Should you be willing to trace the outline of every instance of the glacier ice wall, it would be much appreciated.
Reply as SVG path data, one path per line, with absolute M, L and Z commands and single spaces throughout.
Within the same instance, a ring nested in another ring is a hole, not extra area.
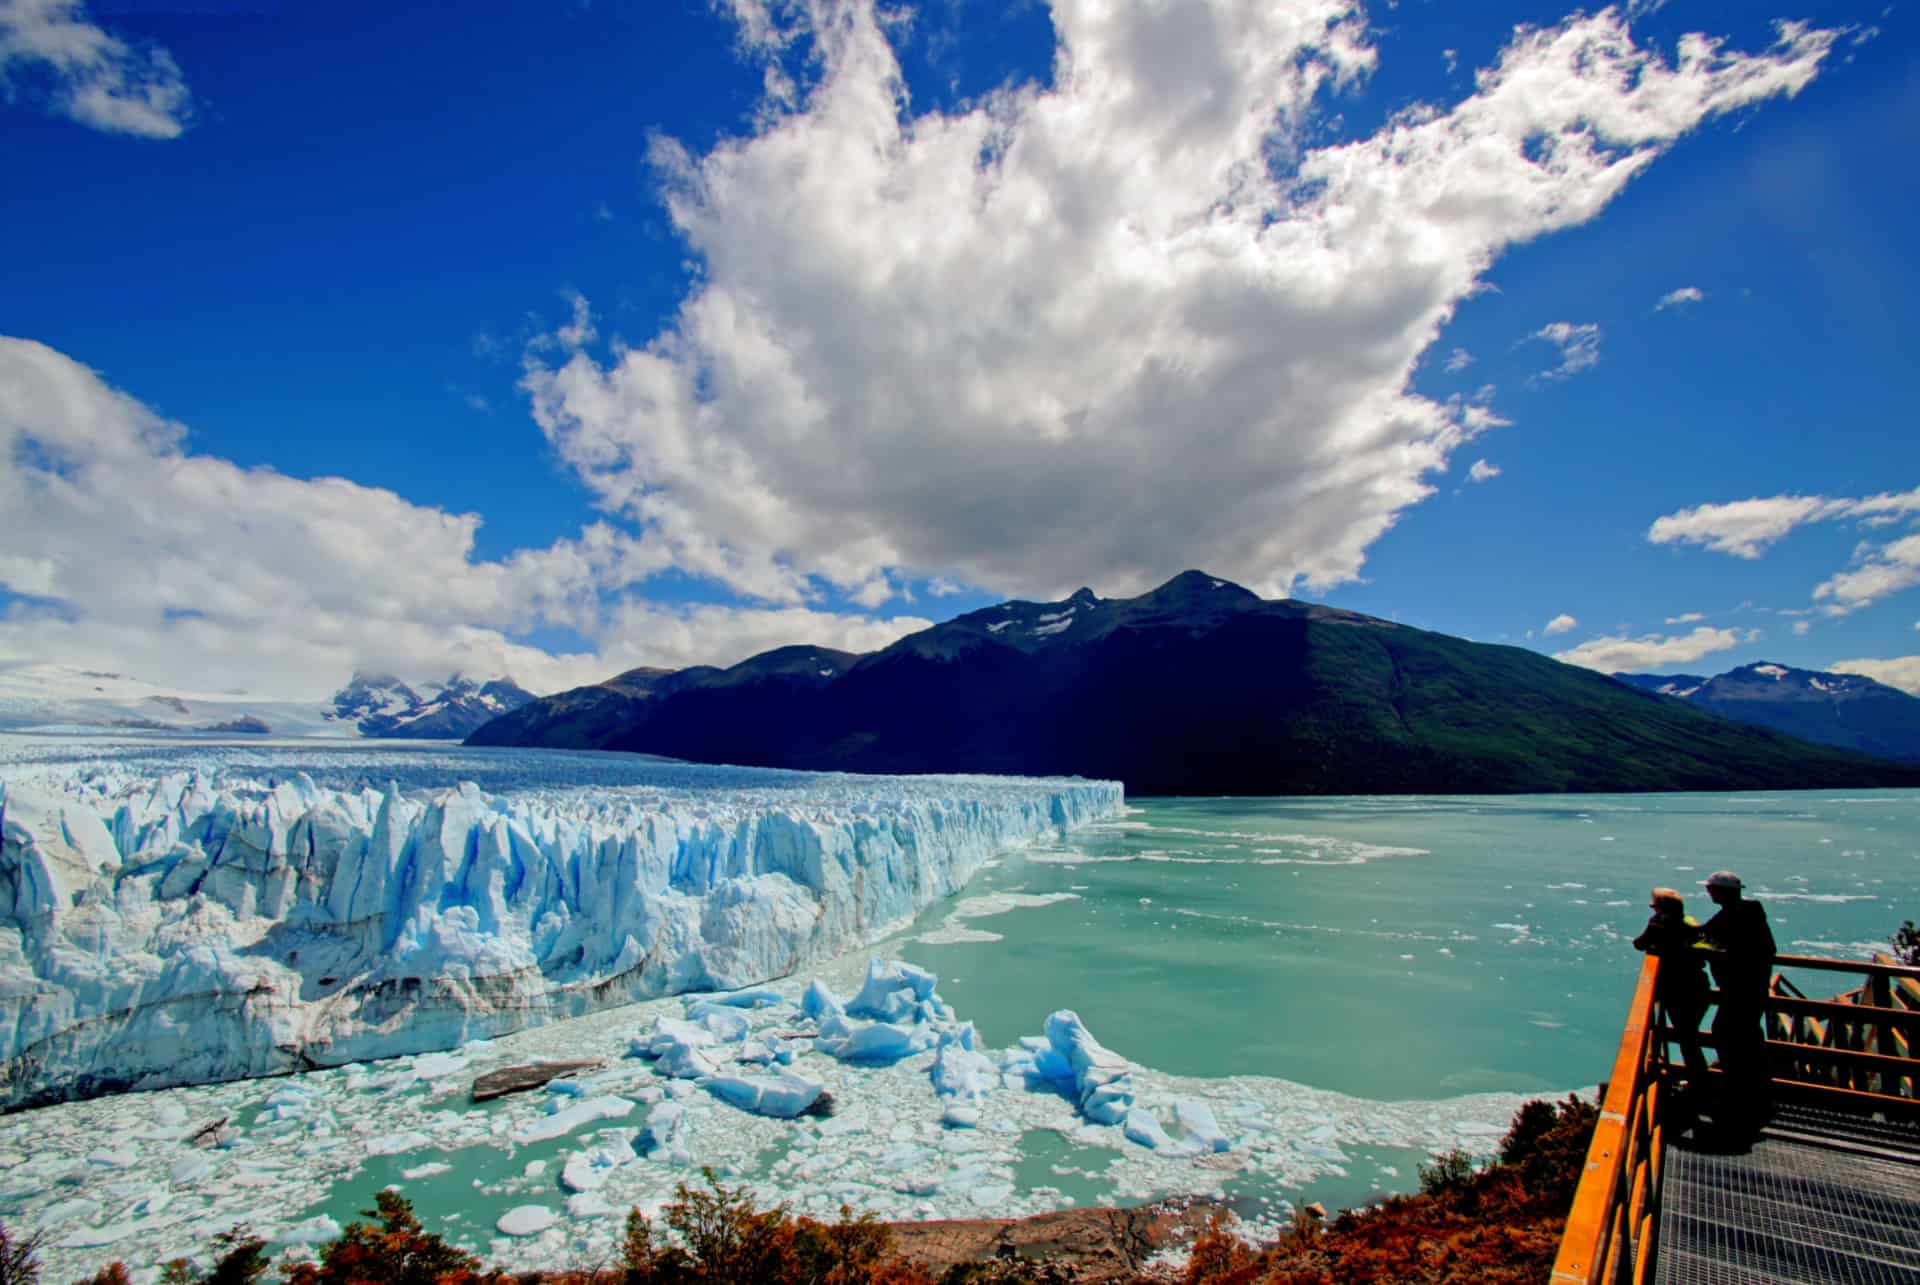
M 151 775 L 152 757 L 0 772 L 0 1109 L 121 1090 L 232 1079 L 447 1048 L 646 997 L 753 985 L 873 940 L 959 887 L 996 852 L 1118 811 L 1123 800 L 1117 783 L 980 777 L 873 778 L 737 771 L 673 785 L 622 784 L 538 788 L 538 760 L 518 760 L 497 794 L 467 780 L 449 789 L 372 785 L 364 757 L 348 772 L 270 771 L 271 758 L 256 754 Z M 435 768 L 471 766 L 452 755 L 395 774 L 416 782 Z

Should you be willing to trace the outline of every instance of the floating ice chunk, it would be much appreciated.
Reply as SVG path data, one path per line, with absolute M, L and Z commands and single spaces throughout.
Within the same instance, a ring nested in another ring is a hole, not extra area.
M 589 1191 L 576 1194 L 568 1198 L 566 1206 L 569 1217 L 579 1220 L 608 1216 L 616 1211 L 599 1192 Z
M 737 1042 L 745 1039 L 751 1029 L 749 1019 L 737 1009 L 718 1005 L 703 999 L 687 1005 L 687 1018 L 703 1027 L 719 1042 Z
M 941 1118 L 944 1125 L 955 1128 L 977 1128 L 981 1119 L 981 1111 L 973 1106 L 948 1105 Z
M 938 1029 L 929 1023 L 905 1026 L 884 1022 L 872 1022 L 850 1027 L 845 1034 L 824 1035 L 815 1042 L 817 1048 L 843 1061 L 873 1065 L 889 1064 L 933 1047 L 938 1038 Z
M 801 1012 L 804 1017 L 819 1022 L 829 1017 L 844 1017 L 844 1006 L 819 979 L 813 979 L 809 984 L 800 1003 Z
M 687 1108 L 679 1102 L 669 1100 L 655 1104 L 649 1113 L 646 1123 L 634 1145 L 642 1155 L 652 1156 L 657 1152 L 674 1150 Z
M 596 1190 L 605 1183 L 614 1170 L 634 1160 L 637 1155 L 628 1141 L 622 1141 L 612 1145 L 604 1145 L 571 1155 L 563 1166 L 559 1180 L 562 1187 L 572 1192 L 579 1193 Z
M 495 1224 L 497 1231 L 504 1235 L 514 1237 L 526 1237 L 536 1235 L 559 1223 L 559 1216 L 547 1206 L 525 1205 L 513 1208 L 499 1218 Z
M 1220 1126 L 1212 1110 L 1206 1103 L 1192 1099 L 1180 1099 L 1173 1103 L 1174 1120 L 1181 1130 L 1185 1140 L 1204 1152 L 1223 1152 L 1230 1149 L 1231 1141 Z
M 87 1163 L 94 1167 L 118 1170 L 129 1168 L 136 1163 L 137 1157 L 134 1152 L 120 1149 L 102 1149 L 88 1154 Z
M 632 1111 L 635 1105 L 631 1100 L 609 1095 L 579 1102 L 513 1131 L 511 1135 L 514 1142 L 521 1146 L 562 1136 L 583 1125 L 597 1120 L 622 1118 Z
M 824 1090 L 822 1082 L 788 1071 L 784 1071 L 773 1077 L 755 1076 L 718 1076 L 708 1081 L 706 1087 L 718 1098 L 744 1110 L 777 1118 L 792 1118 L 801 1114 L 814 1104 Z
M 171 1101 L 164 1101 L 154 1110 L 154 1123 L 165 1128 L 177 1128 L 185 1125 L 188 1119 L 185 1109 L 181 1104 Z
M 449 1164 L 441 1162 L 430 1162 L 419 1166 L 403 1169 L 401 1175 L 404 1180 L 413 1181 L 449 1172 L 451 1168 Z
M 58 1246 L 65 1249 L 95 1248 L 113 1244 L 125 1239 L 135 1231 L 137 1225 L 130 1221 L 122 1221 L 95 1227 L 86 1227 L 79 1229 L 60 1240 Z
M 432 1140 L 426 1135 L 412 1130 L 371 1138 L 366 1144 L 367 1154 L 371 1156 L 382 1156 L 398 1154 L 430 1146 Z
M 976 1103 L 999 1085 L 999 1070 L 995 1063 L 977 1048 L 977 1039 L 973 1023 L 967 1022 L 940 1031 L 930 1075 L 935 1093 L 957 1104 Z
M 212 1170 L 212 1161 L 203 1153 L 195 1151 L 182 1156 L 175 1160 L 170 1167 L 170 1177 L 173 1182 L 181 1186 L 192 1186 L 205 1177 Z
M 1125 1136 L 1137 1143 L 1170 1157 L 1205 1155 L 1229 1149 L 1230 1141 L 1220 1130 L 1209 1108 L 1198 1102 L 1182 1101 L 1174 1105 L 1176 1125 L 1181 1129 L 1181 1136 L 1177 1138 L 1170 1135 L 1151 1112 L 1137 1107 L 1128 1112 L 1123 1125 Z
M 722 993 L 708 997 L 708 1002 L 738 1008 L 756 1008 L 777 1006 L 786 1002 L 782 996 L 774 991 L 762 988 L 749 989 Z
M 274 1245 L 310 1245 L 324 1243 L 338 1238 L 342 1233 L 342 1227 L 333 1219 L 325 1215 L 317 1215 L 283 1230 L 271 1239 Z
M 1005 1070 L 1056 1083 L 1070 1092 L 1085 1117 L 1094 1124 L 1121 1124 L 1134 1103 L 1131 1063 L 1099 1044 L 1072 1010 L 1058 1010 L 1047 1018 L 1044 1038 L 1022 1037 L 1021 1048 L 1006 1061 Z
M 951 1020 L 953 1011 L 935 995 L 937 979 L 933 973 L 901 961 L 875 959 L 870 961 L 862 989 L 844 1008 L 849 1016 L 870 1018 L 885 1022 Z

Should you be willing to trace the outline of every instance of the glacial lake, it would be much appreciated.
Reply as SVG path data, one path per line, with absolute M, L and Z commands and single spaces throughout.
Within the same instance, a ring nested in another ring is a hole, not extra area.
M 791 1122 L 750 1117 L 623 1056 L 628 1038 L 685 1007 L 679 998 L 621 1009 L 457 1050 L 273 1080 L 127 1095 L 0 1117 L 0 1221 L 47 1228 L 49 1279 L 66 1279 L 120 1256 L 146 1270 L 240 1220 L 287 1244 L 370 1206 L 376 1188 L 397 1183 L 427 1222 L 506 1266 L 586 1264 L 607 1251 L 628 1204 L 657 1208 L 692 1171 L 659 1157 L 626 1159 L 655 1097 L 687 1103 L 686 1152 L 760 1194 L 829 1218 L 843 1201 L 890 1218 L 1008 1214 L 1185 1191 L 1226 1195 L 1251 1217 L 1278 1220 L 1303 1199 L 1345 1206 L 1416 1185 L 1419 1160 L 1448 1145 L 1489 1152 L 1523 1097 L 1589 1089 L 1606 1073 L 1639 960 L 1628 943 L 1644 921 L 1648 886 L 1674 884 L 1705 917 L 1698 881 L 1717 867 L 1737 869 L 1766 906 L 1782 949 L 1863 957 L 1920 908 L 1920 792 L 1719 795 L 1133 800 L 1125 816 L 1002 857 L 896 937 L 776 985 L 793 1000 L 813 975 L 848 996 L 872 956 L 906 959 L 939 974 L 941 995 L 994 1051 L 1040 1032 L 1049 1011 L 1073 1008 L 1102 1043 L 1137 1063 L 1140 1104 L 1205 1101 L 1235 1143 L 1219 1156 L 1164 1157 L 1079 1120 L 1064 1098 L 1009 1086 L 990 1097 L 978 1130 L 943 1127 L 921 1054 L 890 1068 L 853 1068 L 809 1052 L 795 1066 L 826 1081 L 840 1109 L 831 1120 Z M 584 1091 L 636 1102 L 636 1109 L 548 1140 L 518 1141 L 546 1115 L 549 1095 L 525 1094 L 475 1107 L 466 1092 L 475 1072 L 537 1057 L 606 1056 Z M 230 1117 L 237 1136 L 180 1177 L 179 1121 Z M 624 1160 L 586 1200 L 557 1184 L 567 1158 L 599 1148 Z M 553 1211 L 555 1227 L 531 1239 L 498 1238 L 494 1220 L 529 1204 Z M 790 1030 L 792 1008 L 756 1012 L 756 1029 Z

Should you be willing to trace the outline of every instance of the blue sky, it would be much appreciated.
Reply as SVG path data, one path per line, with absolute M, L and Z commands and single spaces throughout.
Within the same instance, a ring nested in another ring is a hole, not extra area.
M 0 665 L 64 660 L 199 686 L 319 695 L 361 666 L 417 675 L 506 670 L 544 690 L 646 663 L 725 662 L 785 641 L 863 648 L 1004 596 L 1136 592 L 1186 567 L 1486 641 L 1516 642 L 1599 666 L 1714 672 L 1761 657 L 1819 668 L 1849 662 L 1920 692 L 1920 449 L 1908 389 L 1920 278 L 1911 236 L 1920 127 L 1920 41 L 1907 6 L 1644 4 L 1582 16 L 1555 5 L 1219 1 L 1124 8 L 931 0 L 878 12 L 861 0 L 465 5 L 456 24 L 428 7 L 200 0 L 0 0 L 0 112 L 12 198 L 0 203 L 0 414 L 12 475 L 0 484 Z

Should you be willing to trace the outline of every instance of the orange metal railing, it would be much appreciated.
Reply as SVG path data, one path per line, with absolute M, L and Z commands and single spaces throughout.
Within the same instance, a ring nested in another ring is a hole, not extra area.
M 1606 1084 L 1599 1118 L 1551 1277 L 1552 1281 L 1593 1285 L 1606 1282 L 1645 1280 L 1652 1261 L 1659 1191 L 1661 1076 L 1665 1046 L 1656 1039 L 1654 992 L 1659 960 L 1651 954 L 1644 959 L 1610 1078 Z
M 1643 962 L 1581 1179 L 1550 1279 L 1563 1285 L 1639 1285 L 1650 1278 L 1657 1247 L 1665 1122 L 1662 1109 L 1668 1073 L 1667 1044 L 1679 1033 L 1660 1019 L 1654 999 L 1658 960 L 1650 955 Z M 1764 1011 L 1774 1092 L 1814 1098 L 1843 1110 L 1906 1114 L 1920 1109 L 1920 968 L 1898 965 L 1885 956 L 1871 963 L 1804 956 L 1776 955 L 1778 968 L 1863 974 L 1866 983 L 1831 1000 L 1808 999 L 1784 975 L 1775 974 Z M 1712 1036 L 1702 1032 L 1700 1043 L 1712 1048 Z

